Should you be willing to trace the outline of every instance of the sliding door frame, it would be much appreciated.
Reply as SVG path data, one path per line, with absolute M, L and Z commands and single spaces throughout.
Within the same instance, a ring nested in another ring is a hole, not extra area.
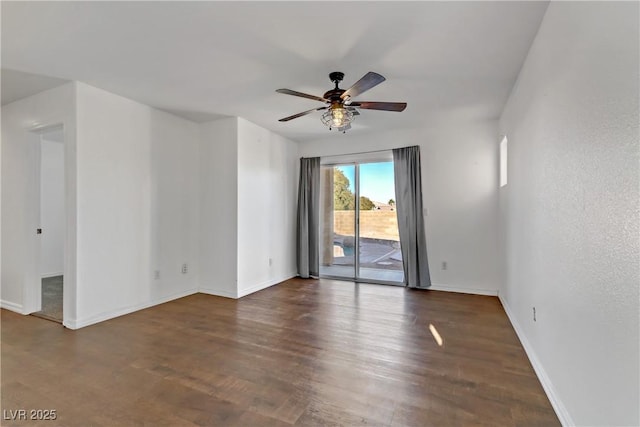
M 360 196 L 360 173 L 359 163 L 355 162 L 354 165 L 355 168 L 354 173 L 354 222 L 354 240 L 355 244 L 354 251 L 354 280 L 358 281 L 360 270 L 360 202 L 359 204 Z
M 393 162 L 393 158 L 390 150 L 387 152 L 386 150 L 381 152 L 347 155 L 345 161 L 340 160 L 341 156 L 337 156 L 335 161 L 322 162 L 326 157 L 321 158 L 321 167 L 354 166 L 354 239 L 355 244 L 354 251 L 354 268 L 352 277 L 339 276 L 323 274 L 319 272 L 320 277 L 330 279 L 352 281 L 356 283 L 366 283 L 399 286 L 405 286 L 404 282 L 398 282 L 364 278 L 360 277 L 360 165 L 368 163 Z M 388 154 L 388 156 L 381 156 L 369 159 L 365 156 L 372 154 Z M 362 160 L 357 158 L 362 156 Z M 321 245 L 322 239 L 319 240 Z

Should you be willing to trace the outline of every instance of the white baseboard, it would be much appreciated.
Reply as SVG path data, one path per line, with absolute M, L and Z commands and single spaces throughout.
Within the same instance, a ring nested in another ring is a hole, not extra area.
M 506 302 L 501 295 L 497 295 L 521 343 L 538 378 L 541 383 L 546 394 L 555 412 L 563 426 L 576 426 L 565 406 L 559 397 L 552 382 L 543 367 L 533 348 L 524 333 L 518 322 Z
M 209 295 L 218 296 L 228 298 L 236 299 L 238 298 L 236 293 L 234 292 L 230 292 L 225 290 L 208 288 L 199 288 L 197 292 Z
M 62 272 L 56 272 L 54 273 L 46 273 L 41 275 L 41 278 L 48 278 L 53 277 L 62 276 L 65 274 Z
M 425 289 L 441 291 L 453 292 L 471 294 L 479 295 L 498 296 L 498 290 L 488 289 L 468 288 L 464 287 L 456 286 L 445 285 L 432 283 L 430 287 Z
M 197 293 L 199 289 L 191 289 L 189 290 L 173 294 L 145 303 L 120 309 L 102 313 L 82 319 L 70 320 L 63 321 L 64 326 L 70 329 L 78 329 L 97 323 L 108 320 L 128 314 L 177 299 Z
M 273 279 L 254 285 L 248 288 L 239 290 L 238 293 L 238 298 L 240 298 L 267 288 L 297 276 L 297 273 L 290 273 L 280 278 Z
M 23 311 L 23 305 L 4 300 L 0 300 L 0 307 L 20 314 L 25 314 Z

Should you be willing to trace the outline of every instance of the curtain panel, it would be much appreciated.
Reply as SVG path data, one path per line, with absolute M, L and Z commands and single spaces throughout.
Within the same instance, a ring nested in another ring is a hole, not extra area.
M 430 274 L 428 265 L 423 208 L 421 180 L 420 148 L 417 146 L 393 149 L 395 187 L 396 195 L 396 207 L 401 249 L 406 286 L 413 288 L 427 288 L 431 286 Z
M 320 178 L 320 157 L 312 158 L 300 158 L 300 177 L 298 193 L 297 232 L 297 257 L 298 273 L 300 277 L 304 278 L 315 277 L 319 277 L 319 232 Z

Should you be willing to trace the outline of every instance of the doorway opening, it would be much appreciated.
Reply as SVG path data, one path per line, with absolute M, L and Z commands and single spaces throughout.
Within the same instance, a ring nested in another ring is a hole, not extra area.
M 321 163 L 320 210 L 320 277 L 347 279 L 363 282 L 400 285 L 404 285 L 404 276 L 395 204 L 395 188 L 393 162 L 390 151 L 371 155 L 342 158 L 323 158 Z
M 61 323 L 63 322 L 63 292 L 65 257 L 66 216 L 65 207 L 65 154 L 64 131 L 63 126 L 48 129 L 40 134 L 39 149 L 40 154 L 38 183 L 40 191 L 39 197 L 40 225 L 36 232 L 39 239 L 39 275 L 41 279 L 41 310 L 31 314 L 35 316 Z

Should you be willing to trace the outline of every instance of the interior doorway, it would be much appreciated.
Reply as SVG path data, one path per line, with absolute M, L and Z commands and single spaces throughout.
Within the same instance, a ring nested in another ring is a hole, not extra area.
M 61 323 L 63 319 L 63 288 L 64 281 L 66 220 L 65 203 L 65 155 L 64 128 L 60 126 L 45 130 L 40 134 L 39 149 L 40 156 L 39 163 L 39 198 L 40 224 L 36 232 L 39 239 L 39 268 L 41 300 L 41 309 L 32 315 Z
M 365 282 L 391 284 L 404 284 L 404 275 L 395 206 L 395 190 L 393 161 L 390 152 L 375 153 L 375 157 L 370 154 L 359 157 L 323 159 L 321 167 L 320 258 L 320 277 L 347 279 Z

